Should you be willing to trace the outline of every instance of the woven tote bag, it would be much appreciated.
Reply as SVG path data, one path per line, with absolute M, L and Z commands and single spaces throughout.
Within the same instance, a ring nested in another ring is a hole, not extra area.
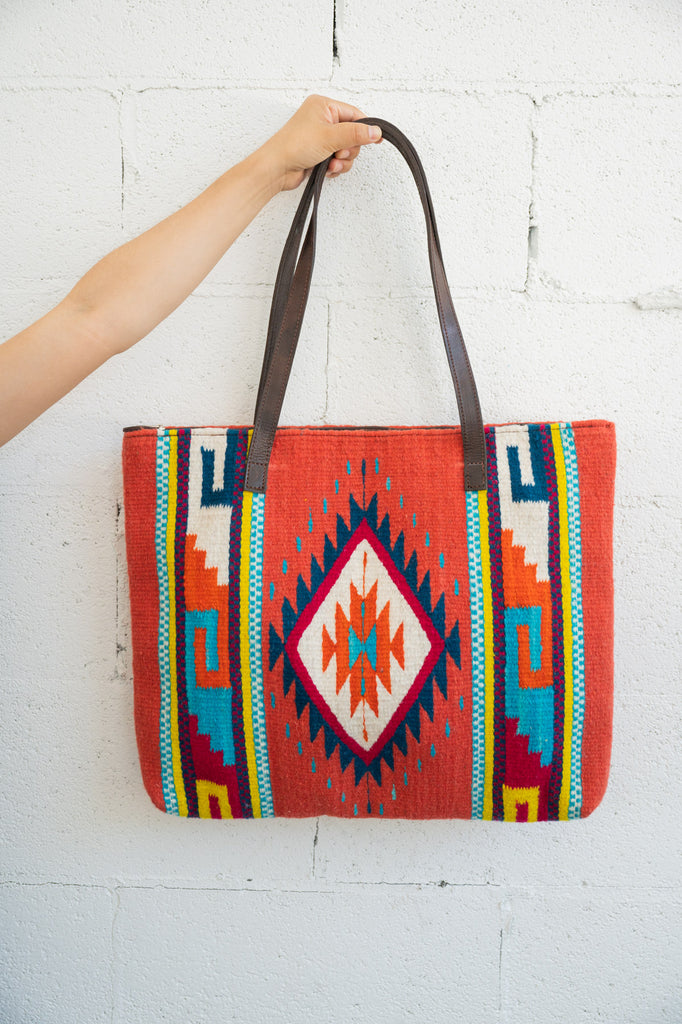
M 420 158 L 404 134 L 383 119 L 368 118 L 400 152 L 412 171 L 424 208 L 433 285 L 461 426 L 277 426 L 304 313 L 314 264 L 318 204 L 329 159 L 313 168 L 293 221 L 277 273 L 253 426 L 127 427 L 123 438 L 125 528 L 131 603 L 135 725 L 143 782 L 154 805 L 172 815 L 223 818 L 334 816 L 413 818 L 476 818 L 523 822 L 586 817 L 605 793 L 610 763 L 613 695 L 612 511 L 615 468 L 615 427 L 604 420 L 483 425 L 476 387 L 448 288 L 431 198 Z

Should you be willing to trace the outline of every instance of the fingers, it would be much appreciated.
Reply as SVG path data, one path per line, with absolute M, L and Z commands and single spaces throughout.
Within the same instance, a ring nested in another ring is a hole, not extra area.
M 348 172 L 351 168 L 362 147 L 358 145 L 348 149 L 342 149 L 336 152 L 330 162 L 326 177 L 337 177 L 339 174 Z
M 355 159 L 360 151 L 360 146 L 349 149 L 339 150 L 330 161 L 326 177 L 337 177 L 339 174 L 348 172 L 351 168 Z
M 375 143 L 381 139 L 381 132 L 379 127 L 375 125 L 370 125 L 358 121 L 340 122 L 331 125 L 327 132 L 330 145 L 334 147 L 335 153 L 347 149 L 351 152 L 371 143 Z
M 336 114 L 336 120 L 340 121 L 353 121 L 367 116 L 365 113 L 355 106 L 337 100 L 333 100 L 324 96 L 323 98 L 328 104 L 330 109 Z
M 333 178 L 349 171 L 361 148 L 369 143 L 381 142 L 381 132 L 379 126 L 360 123 L 359 118 L 367 118 L 365 112 L 351 104 L 315 94 L 306 99 L 301 109 L 306 108 L 322 140 L 328 146 L 327 153 L 332 151 L 325 177 Z M 320 158 L 316 152 L 311 159 L 313 163 L 319 162 Z

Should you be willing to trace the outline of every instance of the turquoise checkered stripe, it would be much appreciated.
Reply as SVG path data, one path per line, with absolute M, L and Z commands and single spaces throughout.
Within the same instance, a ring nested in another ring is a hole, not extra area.
M 168 507 L 168 474 L 170 443 L 170 437 L 159 433 L 156 450 L 156 506 L 155 539 L 157 570 L 159 589 L 159 613 L 158 654 L 160 677 L 160 753 L 162 784 L 165 806 L 168 813 L 179 814 L 177 798 L 173 780 L 171 732 L 171 697 L 169 643 L 169 585 L 166 552 L 166 534 Z
M 266 728 L 262 664 L 262 592 L 264 513 L 265 494 L 254 493 L 252 501 L 249 586 L 249 649 L 252 701 L 252 714 L 257 774 L 262 817 L 274 816 L 274 811 L 270 775 Z
M 573 430 L 570 424 L 565 424 L 560 427 L 567 481 L 567 509 L 569 544 L 569 565 L 571 589 L 571 607 L 573 642 L 572 658 L 573 662 L 573 720 L 571 754 L 571 778 L 568 813 L 568 818 L 580 818 L 582 802 L 581 769 L 582 740 L 585 712 L 585 681 L 584 636 L 582 598 L 582 567 L 580 501 L 578 467 Z
M 485 645 L 479 510 L 477 492 L 466 491 L 467 532 L 470 597 L 472 677 L 472 795 L 471 818 L 483 818 L 485 758 Z

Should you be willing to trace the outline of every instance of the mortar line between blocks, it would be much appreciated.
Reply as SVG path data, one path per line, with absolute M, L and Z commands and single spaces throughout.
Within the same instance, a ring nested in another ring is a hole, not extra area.
M 375 94 L 403 92 L 432 95 L 439 93 L 451 96 L 479 96 L 486 99 L 501 96 L 533 96 L 545 102 L 566 96 L 578 98 L 611 98 L 674 99 L 682 96 L 682 85 L 679 81 L 570 83 L 526 81 L 509 83 L 496 80 L 432 82 L 383 79 L 380 83 L 373 79 L 348 79 L 344 88 L 360 97 L 370 90 Z M 261 79 L 244 79 L 230 83 L 220 79 L 193 80 L 190 84 L 186 80 L 111 78 L 55 76 L 42 78 L 14 77 L 0 80 L 0 91 L 102 91 L 112 94 L 118 92 L 140 93 L 153 90 L 164 90 L 186 92 L 208 90 L 224 93 L 285 92 L 299 92 L 323 91 L 329 84 L 329 78 L 285 80 L 264 83 Z

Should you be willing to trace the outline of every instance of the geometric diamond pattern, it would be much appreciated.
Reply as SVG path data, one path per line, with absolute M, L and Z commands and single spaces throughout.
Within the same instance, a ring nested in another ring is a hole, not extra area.
M 443 640 L 364 518 L 287 639 L 286 649 L 295 671 L 326 722 L 365 763 L 371 762 L 406 715 L 443 650 Z
M 269 623 L 269 670 L 282 658 L 282 680 L 285 695 L 294 687 L 297 718 L 308 708 L 311 743 L 323 730 L 325 755 L 329 759 L 338 748 L 342 772 L 353 762 L 356 784 L 369 772 L 381 786 L 382 762 L 393 772 L 395 747 L 407 755 L 408 733 L 419 742 L 421 710 L 433 721 L 433 685 L 447 698 L 447 657 L 460 667 L 459 622 L 446 631 L 444 593 L 432 604 L 429 571 L 420 580 L 416 550 L 406 559 L 404 532 L 392 539 L 389 513 L 378 523 L 378 495 L 360 506 L 351 493 L 347 519 L 337 514 L 335 540 L 325 534 L 323 550 L 311 557 L 309 581 L 298 575 L 295 608 L 286 597 L 282 605 L 282 635 Z

